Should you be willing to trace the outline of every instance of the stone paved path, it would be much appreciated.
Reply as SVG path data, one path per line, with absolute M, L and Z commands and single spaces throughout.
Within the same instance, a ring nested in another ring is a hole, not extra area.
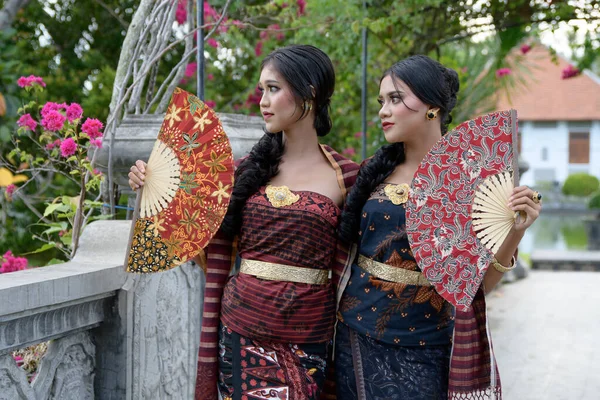
M 503 386 L 504 400 L 600 400 L 600 272 L 569 272 L 531 271 L 527 278 L 500 287 L 488 296 L 488 309 L 495 350 Z

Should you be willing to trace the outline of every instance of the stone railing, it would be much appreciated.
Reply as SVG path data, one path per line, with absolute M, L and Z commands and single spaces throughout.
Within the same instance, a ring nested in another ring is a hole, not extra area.
M 84 230 L 76 257 L 67 263 L 0 275 L 0 400 L 91 399 L 192 399 L 194 393 L 204 279 L 200 269 L 190 263 L 166 272 L 148 275 L 125 274 L 123 268 L 131 221 L 96 221 Z M 148 157 L 164 116 L 133 116 L 122 124 L 115 138 L 115 150 L 112 162 L 116 185 L 127 194 L 127 171 L 136 159 Z M 221 113 L 220 117 L 236 158 L 246 154 L 263 133 L 261 118 Z M 11 354 L 15 350 L 50 341 L 33 383 L 29 385 L 25 372 L 18 367 Z M 98 167 L 107 169 L 108 153 L 103 151 L 98 158 Z
M 198 267 L 186 265 L 167 272 L 151 275 L 129 275 L 122 270 L 131 221 L 97 221 L 87 227 L 81 240 L 81 247 L 75 259 L 68 263 L 6 274 L 0 277 L 0 399 L 130 399 L 193 399 L 201 309 L 202 273 Z M 11 355 L 12 350 L 51 340 L 33 383 L 29 385 L 24 371 L 18 368 Z

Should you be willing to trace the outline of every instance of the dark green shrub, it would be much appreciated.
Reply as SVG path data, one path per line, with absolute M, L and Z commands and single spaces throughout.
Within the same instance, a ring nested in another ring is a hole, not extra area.
M 600 211 L 600 191 L 593 195 L 588 204 L 588 207 L 591 209 L 599 209 Z

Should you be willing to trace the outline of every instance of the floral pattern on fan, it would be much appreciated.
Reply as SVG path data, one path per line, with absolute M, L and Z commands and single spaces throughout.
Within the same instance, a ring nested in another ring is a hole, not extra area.
M 140 216 L 135 223 L 126 267 L 127 272 L 158 272 L 173 268 L 191 259 L 205 247 L 218 229 L 226 213 L 233 184 L 233 157 L 229 141 L 216 114 L 197 97 L 181 89 L 176 88 L 146 168 L 146 177 L 140 200 Z
M 483 279 L 484 274 L 493 258 L 492 251 L 481 242 L 474 229 L 473 202 L 479 187 L 490 176 L 502 173 L 514 173 L 516 158 L 513 145 L 516 141 L 516 112 L 512 110 L 491 113 L 461 124 L 439 140 L 424 158 L 413 179 L 409 199 L 406 205 L 407 233 L 415 259 L 425 275 L 442 297 L 457 307 L 468 309 Z

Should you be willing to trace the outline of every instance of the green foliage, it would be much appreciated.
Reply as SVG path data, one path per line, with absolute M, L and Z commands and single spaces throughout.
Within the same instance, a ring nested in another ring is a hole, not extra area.
M 587 233 L 583 227 L 579 225 L 573 225 L 568 223 L 564 224 L 560 227 L 561 233 L 569 250 L 583 250 L 587 249 L 588 241 Z
M 600 182 L 595 176 L 585 173 L 576 173 L 568 176 L 563 185 L 562 192 L 566 195 L 570 195 L 574 196 L 583 197 L 588 196 L 598 190 L 600 186 Z
M 588 206 L 591 209 L 596 209 L 600 210 L 600 191 L 594 194 L 589 201 Z
M 67 260 L 72 258 L 76 252 L 80 235 L 87 223 L 102 216 L 93 216 L 101 208 L 102 203 L 85 198 L 96 196 L 103 175 L 93 169 L 88 154 L 100 145 L 102 135 L 100 121 L 88 118 L 82 125 L 84 109 L 75 104 L 69 106 L 49 103 L 41 107 L 34 99 L 45 91 L 41 83 L 28 84 L 24 89 L 33 99 L 18 109 L 20 115 L 27 114 L 34 122 L 34 126 L 24 126 L 19 128 L 14 139 L 14 148 L 7 157 L 22 165 L 21 172 L 31 173 L 33 177 L 23 185 L 26 187 L 48 184 L 35 178 L 41 174 L 49 177 L 48 181 L 59 183 L 65 179 L 70 182 L 74 190 L 65 192 L 79 194 L 74 197 L 62 194 L 46 204 L 45 208 L 41 214 L 31 204 L 29 208 L 38 215 L 40 221 L 29 226 L 36 228 L 32 238 L 42 243 L 38 248 L 23 254 L 36 254 L 52 250 L 59 250 Z M 16 193 L 24 202 L 28 201 L 26 193 L 21 186 Z M 58 121 L 51 125 L 40 123 L 43 112 L 46 118 Z M 16 197 L 14 193 L 5 197 L 9 202 Z M 38 195 L 45 191 L 38 188 Z M 7 219 L 7 215 L 2 215 L 3 219 Z M 55 258 L 54 254 L 49 258 Z

